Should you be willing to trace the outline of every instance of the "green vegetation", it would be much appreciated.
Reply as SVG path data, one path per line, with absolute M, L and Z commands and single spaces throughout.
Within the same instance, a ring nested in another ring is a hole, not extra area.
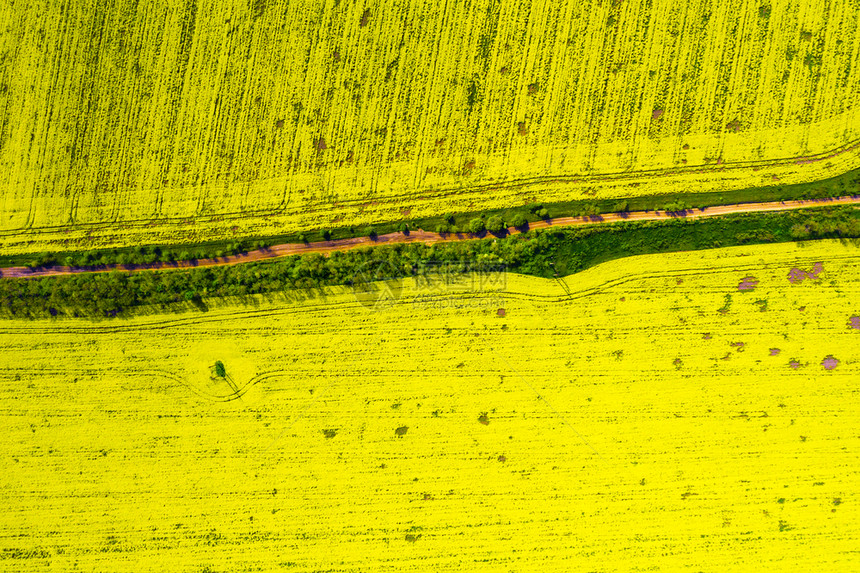
M 520 212 L 516 212 L 510 217 L 509 224 L 514 227 L 519 229 L 524 227 L 528 222 L 524 214 Z
M 215 361 L 214 369 L 216 376 L 223 378 L 227 377 L 226 376 L 226 369 L 222 361 Z
M 707 193 L 694 193 L 665 196 L 634 197 L 627 199 L 582 200 L 551 204 L 530 204 L 482 213 L 447 214 L 437 217 L 383 223 L 362 229 L 348 227 L 236 240 L 217 241 L 190 245 L 160 245 L 36 254 L 0 255 L 0 267 L 15 266 L 46 267 L 52 265 L 92 267 L 114 263 L 137 266 L 160 262 L 184 261 L 215 257 L 219 250 L 225 255 L 233 255 L 282 243 L 314 242 L 368 236 L 372 237 L 403 230 L 404 226 L 412 230 L 420 229 L 444 233 L 470 229 L 471 221 L 484 215 L 487 223 L 494 215 L 516 227 L 524 227 L 527 223 L 549 218 L 585 216 L 596 216 L 602 213 L 656 210 L 681 211 L 666 207 L 701 208 L 715 205 L 754 202 L 820 199 L 837 196 L 860 195 L 860 168 L 829 180 L 786 186 L 763 187 Z
M 486 229 L 491 232 L 496 233 L 500 232 L 506 228 L 503 220 L 498 215 L 493 215 L 488 218 L 486 224 Z
M 7 316 L 36 318 L 63 315 L 99 317 L 117 316 L 142 305 L 166 308 L 206 309 L 204 302 L 206 297 L 237 297 L 295 289 L 311 289 L 322 286 L 352 284 L 357 269 L 372 262 L 386 261 L 404 277 L 420 273 L 423 261 L 460 262 L 462 272 L 499 264 L 514 272 L 545 277 L 564 276 L 603 262 L 632 255 L 713 248 L 743 244 L 791 241 L 800 228 L 811 238 L 860 238 L 860 209 L 844 206 L 830 209 L 814 209 L 784 212 L 739 214 L 705 219 L 677 218 L 665 221 L 622 222 L 590 227 L 538 230 L 506 237 L 437 244 L 409 243 L 333 252 L 327 257 L 316 253 L 261 262 L 215 267 L 128 273 L 118 271 L 39 278 L 0 280 L 0 312 Z

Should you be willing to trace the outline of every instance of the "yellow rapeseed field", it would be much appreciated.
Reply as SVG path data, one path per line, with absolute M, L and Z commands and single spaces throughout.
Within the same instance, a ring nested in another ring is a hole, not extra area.
M 0 2 L 0 248 L 6 253 L 209 239 L 373 222 L 542 201 L 710 190 L 821 179 L 860 166 L 860 36 L 857 0 L 718 0 L 714 1 L 636 0 L 590 2 L 535 0 L 452 0 L 445 2 L 302 0 L 118 0 L 105 2 L 38 0 Z
M 856 568 L 858 455 L 857 390 L 860 326 L 858 246 L 826 241 L 628 258 L 556 281 L 501 274 L 462 277 L 457 281 L 396 281 L 359 296 L 340 288 L 299 299 L 291 293 L 242 305 L 234 301 L 206 301 L 210 311 L 106 321 L 7 321 L 0 325 L 0 408 L 5 436 L 0 447 L 0 555 L 4 570 L 159 571 L 751 571 L 846 571 Z

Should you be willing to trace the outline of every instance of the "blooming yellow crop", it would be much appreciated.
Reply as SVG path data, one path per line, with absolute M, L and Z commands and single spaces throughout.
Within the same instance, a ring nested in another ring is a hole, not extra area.
M 2 556 L 7 570 L 332 571 L 554 571 L 707 570 L 846 571 L 856 566 L 858 451 L 856 383 L 860 345 L 858 247 L 825 241 L 636 257 L 604 264 L 560 281 L 506 275 L 445 275 L 391 282 L 357 295 L 342 287 L 296 300 L 297 292 L 245 306 L 235 301 L 206 301 L 210 312 L 144 316 L 124 321 L 3 322 L 0 326 L 0 401 L 5 433 L 0 449 Z
M 853 0 L 770 0 L 766 2 L 643 0 L 592 2 L 533 0 L 452 0 L 448 2 L 357 2 L 246 0 L 75 2 L 44 1 L 0 5 L 0 71 L 0 252 L 11 253 L 162 242 L 183 242 L 375 222 L 544 201 L 712 190 L 807 181 L 833 176 L 860 165 L 860 113 L 855 105 L 860 95 L 860 6 Z

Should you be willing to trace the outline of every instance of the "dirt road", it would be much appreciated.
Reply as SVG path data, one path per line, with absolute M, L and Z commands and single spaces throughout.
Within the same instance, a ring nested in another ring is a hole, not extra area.
M 194 262 L 158 263 L 147 265 L 135 265 L 129 268 L 119 265 L 109 265 L 96 268 L 74 268 L 59 266 L 44 269 L 32 270 L 25 267 L 11 267 L 0 269 L 0 276 L 8 278 L 28 278 L 111 271 L 133 272 L 143 270 L 173 269 L 221 266 L 308 253 L 328 253 L 375 245 L 417 242 L 428 244 L 457 241 L 472 240 L 476 238 L 472 233 L 441 234 L 417 229 L 407 235 L 397 232 L 379 236 L 374 239 L 364 237 L 300 244 L 282 244 L 241 254 L 214 259 L 201 259 Z M 736 204 L 709 207 L 670 213 L 662 211 L 642 211 L 578 217 L 563 217 L 530 223 L 528 229 L 593 225 L 610 222 L 659 220 L 675 218 L 691 219 L 748 212 L 780 211 L 841 204 L 860 204 L 860 195 L 833 198 Z M 507 234 L 516 234 L 522 232 L 515 228 L 507 228 Z

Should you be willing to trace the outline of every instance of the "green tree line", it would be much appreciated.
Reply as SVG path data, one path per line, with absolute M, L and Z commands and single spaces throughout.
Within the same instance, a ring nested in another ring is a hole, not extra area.
M 368 248 L 333 252 L 327 257 L 317 253 L 227 266 L 154 271 L 91 273 L 27 279 L 7 278 L 0 279 L 0 312 L 6 316 L 35 318 L 57 316 L 109 317 L 123 316 L 141 305 L 160 309 L 194 307 L 205 308 L 205 299 L 212 297 L 234 297 L 335 285 L 348 285 L 360 279 L 361 269 L 372 263 L 384 262 L 404 278 L 418 273 L 425 262 L 463 262 L 459 269 L 465 272 L 487 265 L 504 265 L 510 272 L 547 277 L 570 274 L 602 262 L 631 255 L 723 247 L 736 245 L 822 238 L 860 238 L 860 210 L 847 206 L 774 213 L 753 213 L 701 219 L 676 218 L 664 221 L 624 222 L 590 227 L 545 229 L 504 237 L 427 245 L 416 243 L 372 246 Z

